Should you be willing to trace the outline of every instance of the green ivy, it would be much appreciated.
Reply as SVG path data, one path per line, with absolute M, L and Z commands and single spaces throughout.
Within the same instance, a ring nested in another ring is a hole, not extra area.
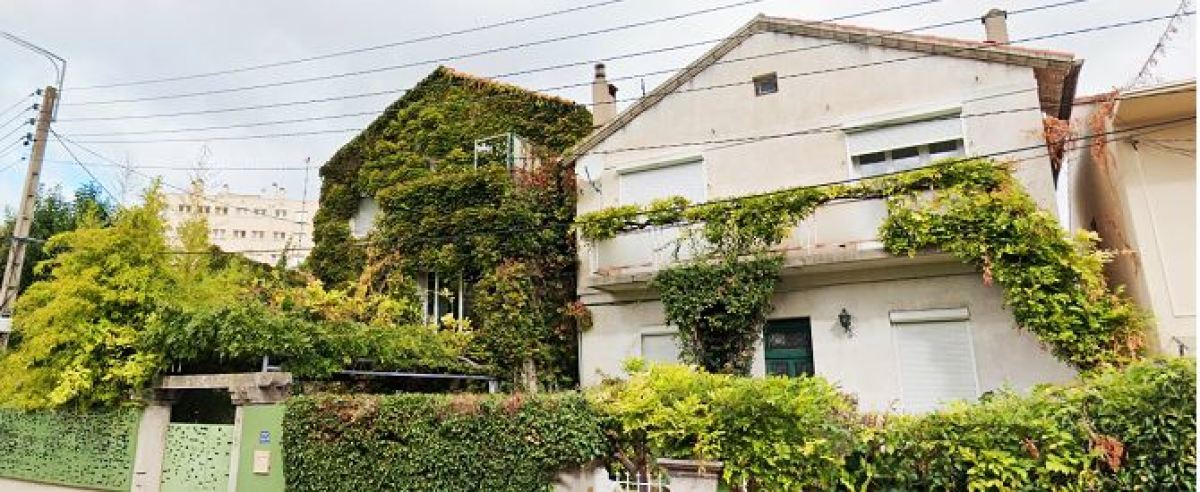
M 314 218 L 315 247 L 307 267 L 328 285 L 346 285 L 363 274 L 396 271 L 411 278 L 428 271 L 463 278 L 471 292 L 476 282 L 489 282 L 479 288 L 495 291 L 521 289 L 522 285 L 500 286 L 497 281 L 533 282 L 526 301 L 538 310 L 514 318 L 483 296 L 473 316 L 483 336 L 475 338 L 482 348 L 527 347 L 533 355 L 544 383 L 570 382 L 575 376 L 574 326 L 567 312 L 574 299 L 575 245 L 568 232 L 574 213 L 574 174 L 554 157 L 591 130 L 591 116 L 584 107 L 565 100 L 474 77 L 440 67 L 393 104 L 375 122 L 333 156 L 323 168 L 322 206 Z M 483 158 L 476 168 L 473 145 L 478 138 L 513 132 L 536 148 L 538 162 L 517 162 L 512 170 L 491 158 Z M 365 196 L 380 203 L 380 213 L 367 245 L 350 239 L 348 222 Z M 493 275 L 503 264 L 524 264 L 524 278 Z M 506 363 L 513 357 L 499 352 L 491 358 Z M 500 366 L 505 373 L 514 373 L 515 366 Z M 513 322 L 507 326 L 487 326 Z
M 716 262 L 695 262 L 663 269 L 654 276 L 651 285 L 658 291 L 665 309 L 667 322 L 678 329 L 682 358 L 711 372 L 749 375 L 757 341 L 771 308 L 771 299 L 783 260 L 777 256 L 763 256 L 758 258 Z
M 987 283 L 996 282 L 1004 289 L 1006 302 L 1019 325 L 1039 336 L 1058 358 L 1084 370 L 1107 364 L 1124 364 L 1141 354 L 1145 318 L 1131 301 L 1107 285 L 1102 269 L 1107 253 L 1095 250 L 1095 236 L 1068 237 L 1051 215 L 1039 209 L 1002 164 L 986 159 L 953 159 L 908 172 L 850 183 L 792 189 L 742 198 L 690 205 L 680 198 L 643 206 L 624 206 L 581 215 L 576 220 L 576 229 L 584 239 L 603 240 L 625 231 L 668 225 L 687 225 L 685 237 L 698 235 L 722 266 L 688 265 L 662 270 L 659 277 L 691 279 L 695 288 L 712 287 L 714 279 L 702 280 L 699 273 L 714 268 L 732 268 L 747 255 L 763 253 L 786 238 L 787 231 L 821 205 L 843 199 L 888 198 L 889 216 L 880 227 L 880 237 L 890 253 L 912 255 L 936 247 L 978 267 Z M 680 296 L 686 285 L 678 284 L 663 299 L 670 321 L 690 332 L 699 320 L 701 303 L 689 296 L 708 295 L 710 306 L 745 305 L 726 290 Z M 741 327 L 748 335 L 755 326 L 745 322 Z M 697 272 L 688 277 L 679 270 Z
M 304 492 L 397 490 L 414 491 L 459 491 L 474 490 L 523 492 L 548 489 L 557 473 L 603 458 L 607 447 L 598 416 L 579 394 L 562 393 L 545 395 L 450 395 L 338 396 L 323 395 L 295 397 L 289 400 L 283 424 L 284 469 L 289 490 Z

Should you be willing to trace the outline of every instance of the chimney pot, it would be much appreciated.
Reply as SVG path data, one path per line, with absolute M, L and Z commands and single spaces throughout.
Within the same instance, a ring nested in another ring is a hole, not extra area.
M 986 40 L 988 43 L 1001 44 L 1009 44 L 1006 20 L 1008 13 L 1004 10 L 992 8 L 981 19 L 985 29 Z

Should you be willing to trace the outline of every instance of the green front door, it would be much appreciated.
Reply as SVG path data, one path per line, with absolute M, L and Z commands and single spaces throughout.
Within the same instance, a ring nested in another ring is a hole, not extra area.
M 814 366 L 812 348 L 811 324 L 809 318 L 794 318 L 796 319 L 770 320 L 764 330 L 766 373 L 770 375 L 783 375 L 787 376 L 814 375 Z

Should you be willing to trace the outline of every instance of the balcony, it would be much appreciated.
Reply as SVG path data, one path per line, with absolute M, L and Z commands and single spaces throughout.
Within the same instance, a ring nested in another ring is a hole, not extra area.
M 835 202 L 821 207 L 810 217 L 792 228 L 787 238 L 774 249 L 785 253 L 785 270 L 809 266 L 848 263 L 889 258 L 878 238 L 878 228 L 888 213 L 884 199 L 875 200 Z M 693 257 L 699 245 L 690 244 L 694 239 L 681 239 L 682 227 L 670 227 L 624 233 L 612 239 L 593 242 L 585 247 L 586 254 L 584 282 L 586 286 L 603 290 L 618 290 L 639 288 L 652 277 L 654 272 L 675 262 Z

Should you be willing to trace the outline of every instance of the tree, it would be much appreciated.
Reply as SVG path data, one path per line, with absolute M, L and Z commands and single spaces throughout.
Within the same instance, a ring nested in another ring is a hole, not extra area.
M 115 212 L 115 205 L 102 197 L 103 190 L 98 184 L 89 182 L 82 185 L 73 193 L 73 200 L 68 201 L 63 195 L 60 187 L 39 190 L 35 203 L 33 220 L 29 237 L 36 239 L 45 239 L 60 233 L 76 229 L 84 220 L 95 220 L 98 224 L 106 225 L 110 223 Z M 35 265 L 50 258 L 40 241 L 30 241 L 27 247 L 21 282 L 18 291 L 23 292 L 34 282 L 43 278 L 43 274 L 35 271 Z M 9 213 L 0 227 L 0 238 L 5 238 L 0 243 L 0 277 L 4 274 L 6 264 L 2 262 L 7 259 L 12 243 L 10 239 L 15 226 L 15 216 Z
M 158 355 L 135 350 L 139 329 L 151 321 L 159 307 L 177 296 L 180 285 L 170 263 L 161 217 L 163 202 L 155 184 L 146 194 L 144 205 L 120 210 L 109 228 L 104 226 L 95 212 L 85 213 L 72 230 L 52 236 L 44 246 L 50 258 L 37 266 L 35 273 L 43 278 L 32 284 L 17 303 L 14 323 L 17 329 L 13 350 L 0 363 L 0 394 L 7 405 L 25 408 L 43 408 L 71 404 L 82 406 L 113 403 L 127 399 L 129 393 L 145 386 L 158 367 Z

